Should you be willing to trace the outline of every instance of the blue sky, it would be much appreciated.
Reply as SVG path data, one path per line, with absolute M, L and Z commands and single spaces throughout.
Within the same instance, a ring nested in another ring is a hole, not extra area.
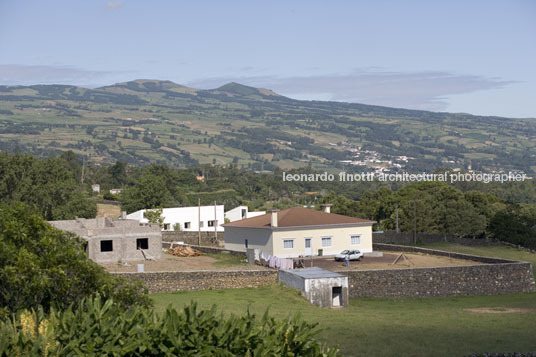
M 92 87 L 141 78 L 164 79 L 198 88 L 214 88 L 231 81 L 270 89 L 293 98 L 346 101 L 408 108 L 516 117 L 536 117 L 536 1 L 162 1 L 122 0 L 114 1 L 0 0 L 0 84 L 64 83 Z

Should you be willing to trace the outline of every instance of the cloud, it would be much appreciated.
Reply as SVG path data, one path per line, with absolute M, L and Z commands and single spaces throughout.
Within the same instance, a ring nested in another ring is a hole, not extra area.
M 70 84 L 91 87 L 107 84 L 110 77 L 119 73 L 117 72 L 88 70 L 70 66 L 31 65 L 5 64 L 0 64 L 0 84 L 7 85 L 22 85 L 45 84 Z
M 436 111 L 445 110 L 448 106 L 447 96 L 500 88 L 515 82 L 500 79 L 438 71 L 406 72 L 396 72 L 382 71 L 376 68 L 367 68 L 347 74 L 336 74 L 288 77 L 264 76 L 216 78 L 210 78 L 190 82 L 189 85 L 202 88 L 214 88 L 226 83 L 233 81 L 251 86 L 269 88 L 280 94 L 298 99 L 342 101 L 404 108 Z
M 105 5 L 106 8 L 110 10 L 119 9 L 123 7 L 124 6 L 122 2 L 116 1 L 108 1 Z

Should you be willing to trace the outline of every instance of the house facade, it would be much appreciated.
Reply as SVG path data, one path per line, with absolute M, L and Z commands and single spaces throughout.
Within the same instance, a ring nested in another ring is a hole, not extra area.
M 282 258 L 304 256 L 319 255 L 321 250 L 323 255 L 332 255 L 337 254 L 346 249 L 355 249 L 365 253 L 372 252 L 372 225 L 376 222 L 367 220 L 330 213 L 329 205 L 322 211 L 297 207 L 279 211 L 273 210 L 267 214 L 247 219 L 225 224 L 225 249 L 244 251 L 249 248 L 258 249 L 262 252 Z
M 55 221 L 48 222 L 54 227 L 77 235 L 87 242 L 86 251 L 89 258 L 98 263 L 126 261 L 138 261 L 148 259 L 160 260 L 162 253 L 162 236 L 160 228 L 157 224 L 141 224 L 136 220 L 113 219 L 103 217 L 94 219 L 82 219 Z
M 224 228 L 220 225 L 224 223 L 224 205 L 217 205 L 215 206 L 201 206 L 200 208 L 196 206 L 186 207 L 164 208 L 162 211 L 162 216 L 164 219 L 162 226 L 162 231 L 173 231 L 177 228 L 181 231 L 193 231 L 197 232 L 198 230 L 212 232 L 223 232 Z M 132 219 L 142 223 L 149 223 L 144 214 L 147 210 L 143 209 L 127 215 L 127 219 Z

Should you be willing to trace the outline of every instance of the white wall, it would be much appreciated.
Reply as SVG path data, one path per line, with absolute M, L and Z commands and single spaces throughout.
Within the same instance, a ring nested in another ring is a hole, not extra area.
M 240 220 L 254 217 L 265 214 L 266 212 L 267 211 L 249 212 L 248 206 L 238 206 L 226 212 L 225 213 L 225 218 L 229 220 L 230 222 L 234 222 Z M 242 215 L 242 210 L 245 210 L 245 216 Z
M 164 227 L 169 224 L 169 232 L 174 230 L 173 226 L 177 223 L 179 223 L 182 231 L 198 231 L 198 221 L 199 223 L 198 207 L 192 207 L 164 208 L 162 214 L 164 218 Z M 214 206 L 201 206 L 200 219 L 202 224 L 201 231 L 205 231 L 214 232 L 214 227 L 208 227 L 208 221 L 217 220 L 217 232 L 222 232 L 225 230 L 220 225 L 224 223 L 224 205 L 216 205 L 216 215 L 215 217 Z M 149 222 L 143 215 L 146 210 L 140 210 L 127 215 L 127 219 L 134 219 L 144 223 Z M 185 223 L 187 222 L 191 223 L 189 228 L 185 228 Z
M 275 230 L 273 233 L 273 254 L 281 258 L 296 257 L 301 254 L 306 257 L 305 238 L 311 238 L 312 252 L 313 255 L 318 255 L 318 249 L 323 249 L 323 255 L 335 255 L 346 249 L 355 249 L 364 252 L 372 252 L 372 223 L 371 225 L 343 227 L 331 226 L 309 229 L 305 228 L 301 229 Z M 332 245 L 328 247 L 322 247 L 322 237 L 331 237 L 331 241 Z M 359 245 L 351 245 L 351 235 L 358 235 L 361 237 Z M 284 248 L 283 241 L 287 239 L 294 240 L 294 248 Z
M 226 227 L 224 237 L 225 249 L 240 251 L 246 251 L 245 245 L 245 241 L 248 240 L 248 248 L 254 249 L 258 249 L 263 252 L 271 255 L 273 254 L 272 247 L 272 230 L 265 228 L 256 228 L 234 227 Z

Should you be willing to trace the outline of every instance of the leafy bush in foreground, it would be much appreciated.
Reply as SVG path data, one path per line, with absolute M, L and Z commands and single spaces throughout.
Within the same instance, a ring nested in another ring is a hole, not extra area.
M 278 321 L 268 317 L 266 313 L 261 318 L 249 313 L 241 317 L 232 315 L 227 318 L 217 313 L 214 306 L 211 310 L 198 310 L 196 304 L 189 305 L 180 313 L 170 307 L 161 315 L 155 315 L 151 309 L 136 307 L 126 311 L 109 299 L 105 301 L 98 296 L 94 298 L 86 298 L 76 308 L 70 307 L 62 312 L 51 310 L 47 315 L 42 312 L 26 311 L 6 322 L 0 322 L 0 356 L 24 355 L 29 356 L 69 356 L 76 355 L 93 356 L 97 355 L 120 356 L 281 356 L 337 356 L 337 350 L 325 348 L 314 338 L 318 331 L 315 326 L 302 321 L 297 317 Z
M 113 297 L 116 302 L 126 307 L 136 304 L 150 307 L 150 301 L 141 284 L 132 283 L 121 278 L 112 276 L 86 256 L 84 249 L 84 242 L 54 228 L 43 219 L 40 214 L 22 203 L 9 206 L 0 204 L 0 319 L 18 310 L 42 307 L 46 311 L 52 306 L 63 309 L 87 296 L 97 293 L 102 294 L 105 298 Z

